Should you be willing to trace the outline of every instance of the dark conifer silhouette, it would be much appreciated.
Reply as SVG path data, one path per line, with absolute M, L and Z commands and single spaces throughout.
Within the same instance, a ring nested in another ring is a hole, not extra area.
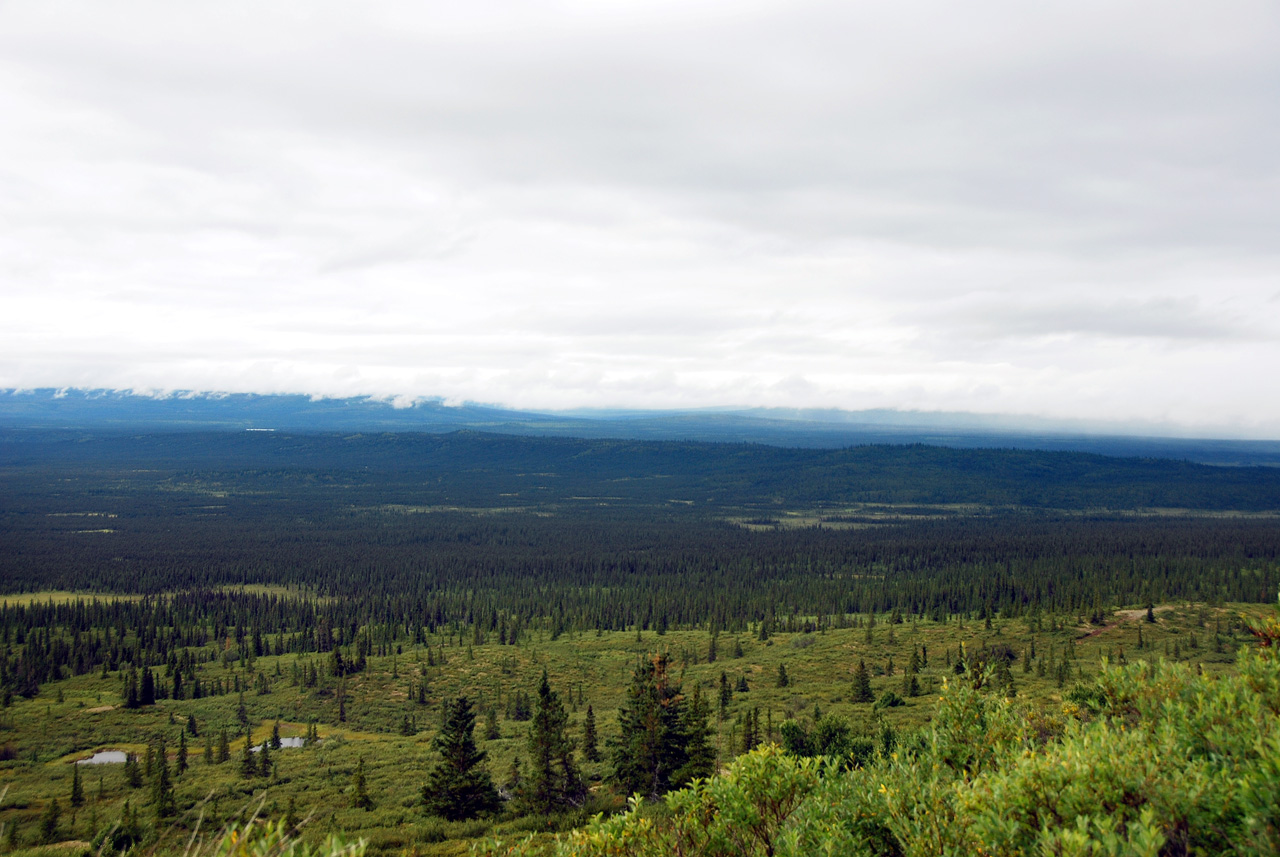
M 637 667 L 623 707 L 619 711 L 620 736 L 611 741 L 614 780 L 624 791 L 651 796 L 661 794 L 694 778 L 709 774 L 708 766 L 711 755 L 706 742 L 708 707 L 699 693 L 696 697 L 696 705 L 688 705 L 678 684 L 668 675 L 669 659 L 664 653 L 650 658 Z
M 575 762 L 573 741 L 567 737 L 567 715 L 558 694 L 551 690 L 545 670 L 538 691 L 536 708 L 530 727 L 528 746 L 530 756 L 528 772 L 521 793 L 521 803 L 532 812 L 547 813 L 581 804 L 586 791 Z
M 864 703 L 873 702 L 875 697 L 871 687 L 869 674 L 865 662 L 860 660 L 853 679 L 852 701 L 856 703 Z
M 590 762 L 599 762 L 601 757 L 599 751 L 596 721 L 592 705 L 588 705 L 583 728 L 583 757 Z
M 470 701 L 464 695 L 446 703 L 444 722 L 432 745 L 441 755 L 441 761 L 430 771 L 422 793 L 424 805 L 429 813 L 451 820 L 467 819 L 498 810 L 501 802 L 484 763 L 486 754 L 478 749 L 474 737 L 475 718 Z

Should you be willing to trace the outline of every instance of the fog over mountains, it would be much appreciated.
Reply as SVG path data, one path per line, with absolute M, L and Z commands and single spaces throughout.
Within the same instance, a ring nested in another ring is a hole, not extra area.
M 1006 448 L 1081 451 L 1114 456 L 1174 459 L 1229 466 L 1257 465 L 1280 466 L 1280 441 L 1179 437 L 1171 427 L 1059 421 L 1015 416 L 920 411 L 753 408 L 742 409 L 521 411 L 468 403 L 448 404 L 441 400 L 390 400 L 365 397 L 315 398 L 304 395 L 182 393 L 151 396 L 120 390 L 0 390 L 0 427 L 15 429 L 78 429 L 90 431 L 275 430 L 287 431 L 446 432 L 466 429 L 515 435 L 756 443 L 786 447 L 833 448 L 871 444 L 923 444 L 959 448 Z

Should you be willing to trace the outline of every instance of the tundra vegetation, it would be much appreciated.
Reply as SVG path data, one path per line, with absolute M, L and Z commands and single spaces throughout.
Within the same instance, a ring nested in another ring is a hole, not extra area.
M 1059 478 L 1060 507 L 943 502 L 973 495 L 972 478 L 926 449 L 889 485 L 889 455 L 867 479 L 887 496 L 790 506 L 748 483 L 749 467 L 728 464 L 668 491 L 671 446 L 630 445 L 660 463 L 609 465 L 607 445 L 555 447 L 557 463 L 485 439 L 488 458 L 436 474 L 413 463 L 366 475 L 315 438 L 274 437 L 287 451 L 211 463 L 206 449 L 183 458 L 181 440 L 152 440 L 145 456 L 121 439 L 104 456 L 78 446 L 46 459 L 8 447 L 0 478 L 0 776 L 0 850 L 63 854 L 69 842 L 96 853 L 412 853 L 935 854 L 1275 853 L 1280 784 L 1275 647 L 1268 611 L 1280 580 L 1280 523 L 1256 502 L 1280 475 L 1233 474 L 1239 496 L 1217 485 L 1214 508 L 1100 508 L 1066 501 L 1093 491 Z M 1148 495 L 1195 497 L 1219 476 L 1155 468 Z M 1008 476 L 1031 461 L 1020 454 L 993 466 L 1005 491 L 1033 496 L 1036 477 Z M 767 491 L 819 491 L 816 469 L 788 488 L 777 470 Z M 74 764 L 106 750 L 125 752 L 124 764 Z M 720 479 L 732 486 L 732 503 L 707 500 Z M 582 455 L 606 458 L 606 468 L 573 470 Z M 1106 462 L 1072 462 L 1097 469 L 1092 484 L 1107 484 Z
M 1156 604 L 1150 623 L 1142 606 L 1091 617 L 1035 613 L 1020 617 L 966 615 L 940 620 L 893 612 L 766 632 L 754 624 L 736 632 L 687 629 L 566 632 L 529 630 L 513 643 L 446 631 L 364 652 L 358 639 L 323 654 L 254 652 L 252 631 L 238 647 L 235 632 L 152 666 L 156 699 L 130 707 L 128 660 L 43 682 L 31 697 L 11 693 L 0 717 L 7 791 L 0 808 L 4 847 L 19 853 L 48 840 L 179 850 L 200 819 L 205 831 L 258 816 L 298 827 L 300 840 L 317 846 L 330 835 L 365 840 L 372 852 L 465 853 L 464 843 L 487 838 L 528 848 L 589 849 L 598 839 L 552 841 L 551 834 L 582 826 L 594 836 L 632 836 L 631 824 L 653 825 L 654 849 L 673 836 L 689 854 L 701 849 L 679 818 L 718 815 L 728 789 L 755 789 L 753 777 L 806 784 L 768 841 L 802 854 L 823 829 L 811 808 L 843 801 L 822 823 L 874 817 L 879 827 L 844 831 L 875 853 L 926 853 L 900 843 L 918 824 L 947 824 L 936 839 L 983 830 L 960 817 L 978 806 L 1002 819 L 1038 793 L 1048 804 L 1027 808 L 1004 853 L 1031 853 L 1027 831 L 1115 817 L 1127 826 L 1077 831 L 1084 842 L 1130 830 L 1197 833 L 1207 816 L 1162 814 L 1180 799 L 1191 809 L 1238 773 L 1240 801 L 1275 798 L 1277 670 L 1262 654 L 1235 654 L 1252 639 L 1239 613 L 1258 614 L 1259 605 Z M 4 607 L 10 645 L 76 636 L 44 611 L 59 613 L 70 623 L 93 602 L 47 606 Z M 1212 824 L 1236 836 L 1253 815 L 1216 801 L 1225 816 Z M 73 765 L 104 748 L 128 752 L 130 765 Z M 146 600 L 97 603 L 100 610 L 158 608 Z M 866 665 L 871 701 L 857 702 L 859 665 Z M 1070 800 L 1050 799 L 1086 773 Z M 945 816 L 910 797 L 933 794 Z M 755 853 L 744 844 L 720 844 L 725 853 Z M 897 790 L 902 805 L 888 803 L 879 786 Z M 272 597 L 226 594 L 230 604 Z M 781 688 L 774 677 L 784 663 L 791 681 Z M 588 721 L 600 746 L 588 753 Z M 731 652 L 708 661 L 712 646 Z M 177 748 L 190 747 L 184 771 Z

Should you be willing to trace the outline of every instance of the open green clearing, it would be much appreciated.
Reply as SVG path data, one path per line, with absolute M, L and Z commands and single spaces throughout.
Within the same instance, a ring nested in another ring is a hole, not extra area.
M 507 817 L 449 824 L 424 815 L 419 791 L 435 756 L 431 748 L 442 702 L 464 693 L 485 717 L 492 709 L 502 738 L 480 741 L 495 781 L 503 782 L 516 755 L 527 759 L 528 722 L 513 719 L 517 694 L 532 694 L 543 669 L 570 711 L 570 734 L 579 739 L 587 704 L 593 707 L 603 741 L 616 734 L 616 713 L 638 660 L 658 651 L 669 653 L 688 693 L 696 683 L 713 703 L 714 740 L 721 768 L 742 751 L 742 718 L 758 708 L 763 740 L 776 740 L 784 719 L 812 722 L 815 711 L 847 718 L 855 733 L 875 738 L 888 726 L 905 736 L 928 723 L 962 645 L 971 653 L 1008 646 L 1015 694 L 1051 711 L 1061 710 L 1064 691 L 1098 672 L 1101 660 L 1181 660 L 1212 674 L 1229 671 L 1245 638 L 1239 616 L 1259 614 L 1259 605 L 1157 605 L 1153 624 L 1141 607 L 1109 611 L 1100 625 L 1079 616 L 1035 613 L 1017 618 L 969 616 L 938 622 L 917 616 L 885 614 L 844 616 L 816 629 L 815 619 L 791 618 L 762 642 L 757 624 L 716 635 L 716 660 L 709 662 L 712 635 L 703 630 L 569 632 L 553 640 L 546 630 L 525 631 L 513 645 L 469 629 L 431 635 L 422 642 L 388 639 L 389 654 L 371 654 L 364 672 L 345 678 L 345 721 L 339 719 L 339 680 L 327 673 L 330 657 L 316 653 L 235 657 L 235 629 L 195 651 L 205 660 L 194 669 L 205 687 L 221 682 L 232 692 L 195 699 L 167 699 L 133 710 L 122 707 L 123 671 L 93 672 L 43 684 L 34 699 L 12 696 L 0 717 L 6 790 L 0 821 L 29 844 L 37 839 L 41 814 L 56 796 L 65 808 L 58 837 L 85 840 L 119 819 L 126 803 L 149 819 L 150 789 L 128 787 L 122 765 L 80 766 L 86 803 L 71 812 L 72 762 L 109 748 L 145 756 L 147 744 L 166 743 L 171 765 L 188 718 L 194 716 L 199 735 L 187 737 L 190 768 L 174 778 L 179 815 L 161 825 L 174 838 L 200 815 L 214 828 L 256 811 L 282 819 L 292 801 L 297 817 L 310 816 L 304 836 L 318 840 L 336 831 L 365 838 L 375 852 L 463 853 L 468 839 L 582 823 L 589 811 L 621 808 L 622 796 L 609 786 L 609 762 L 583 763 L 593 794 L 584 811 L 557 818 Z M 240 686 L 253 742 L 267 741 L 277 721 L 281 737 L 303 736 L 316 723 L 321 741 L 311 747 L 278 750 L 270 776 L 247 779 L 239 771 L 244 742 L 236 686 Z M 852 675 L 860 659 L 867 664 L 877 699 L 893 690 L 905 704 L 884 708 L 852 702 Z M 353 807 L 353 774 L 363 758 L 374 809 Z M 231 761 L 208 765 L 203 748 L 225 731 L 231 738 Z M 717 710 L 721 672 L 734 687 L 744 677 L 750 690 L 733 693 L 722 720 Z M 920 695 L 911 697 L 903 681 L 913 653 L 928 658 L 916 677 Z M 313 688 L 303 686 L 312 666 L 320 673 Z M 49 603 L 41 594 L 24 598 L 25 605 Z M 789 685 L 778 687 L 779 667 L 785 667 Z M 158 666 L 156 676 L 171 683 L 172 672 Z M 416 734 L 403 735 L 406 717 Z M 426 703 L 417 699 L 425 682 Z

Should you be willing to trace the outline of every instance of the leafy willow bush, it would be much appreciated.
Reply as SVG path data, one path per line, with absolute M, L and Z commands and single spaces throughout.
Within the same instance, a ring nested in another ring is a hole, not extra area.
M 192 857 L 285 857 L 363 857 L 366 847 L 363 839 L 350 843 L 335 835 L 331 835 L 319 845 L 308 844 L 290 834 L 283 820 L 273 823 L 251 823 L 242 827 L 233 826 L 207 848 L 184 852 Z
M 508 855 L 676 857 L 683 855 L 867 855 L 905 857 L 944 855 L 1143 855 L 1212 854 L 1269 855 L 1280 853 L 1280 650 L 1266 647 L 1240 653 L 1237 675 L 1213 679 L 1181 665 L 1139 663 L 1105 668 L 1091 683 L 1072 690 L 1060 714 L 1045 716 L 990 690 L 990 683 L 961 681 L 944 688 L 936 718 L 927 730 L 889 753 L 879 750 L 860 767 L 841 757 L 805 758 L 766 745 L 736 760 L 725 774 L 696 782 L 653 806 L 634 798 L 628 810 L 547 842 L 531 838 L 515 843 L 489 842 L 479 852 Z
M 198 831 L 185 837 L 175 837 L 176 829 L 170 829 L 159 839 L 144 834 L 135 817 L 130 814 L 124 822 L 100 833 L 85 853 L 105 857 L 116 854 L 145 855 L 180 854 L 184 857 L 363 857 L 368 844 L 362 839 L 348 841 L 336 834 L 330 834 L 319 844 L 308 843 L 301 839 L 291 825 L 283 819 L 271 823 L 254 818 L 245 823 L 231 824 L 207 840 Z

